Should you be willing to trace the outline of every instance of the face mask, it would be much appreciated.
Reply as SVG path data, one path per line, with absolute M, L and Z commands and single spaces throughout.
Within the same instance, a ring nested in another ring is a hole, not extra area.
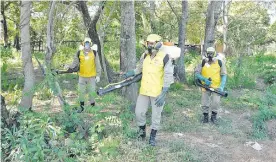
M 152 45 L 148 45 L 148 50 L 149 54 L 152 54 L 153 50 L 153 46 Z
M 207 53 L 207 57 L 210 62 L 211 62 L 213 57 L 213 53 Z
M 89 42 L 85 42 L 84 48 L 86 49 L 90 49 L 90 43 Z
M 210 56 L 208 56 L 208 59 L 211 63 L 212 61 L 212 57 Z

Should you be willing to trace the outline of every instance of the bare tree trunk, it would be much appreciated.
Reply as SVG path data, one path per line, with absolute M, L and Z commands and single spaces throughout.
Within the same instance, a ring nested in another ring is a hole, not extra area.
M 108 83 L 109 81 L 109 76 L 108 78 L 107 68 L 104 55 L 104 41 L 105 33 L 103 30 L 102 33 L 101 31 L 99 35 L 100 41 L 100 49 L 99 49 L 101 53 L 102 65 L 104 73 L 104 77 Z
M 22 94 L 22 98 L 20 103 L 20 107 L 27 109 L 29 109 L 32 107 L 33 91 L 34 86 L 35 82 L 35 78 L 34 69 L 32 61 L 32 57 L 30 43 L 30 26 L 31 6 L 31 1 L 22 1 L 21 3 L 20 22 L 21 38 L 22 38 L 21 42 L 22 46 L 22 58 L 24 74 L 24 80 L 25 80 Z
M 100 44 L 101 56 L 103 58 L 101 58 L 103 62 L 102 61 L 103 66 L 102 66 L 104 71 L 105 79 L 109 82 L 107 71 L 107 70 L 104 54 L 104 40 L 106 29 L 110 22 L 111 18 L 112 15 L 115 9 L 116 2 L 114 2 L 112 10 L 109 13 L 109 15 L 104 25 L 100 28 L 99 33 Z
M 46 63 L 47 71 L 50 71 L 52 66 L 52 64 L 51 64 L 53 56 L 56 51 L 55 45 L 54 42 L 54 21 L 55 9 L 56 1 L 51 1 L 49 6 L 49 14 L 48 18 L 47 31 L 46 50 L 45 63 Z M 62 94 L 62 91 L 56 79 L 52 76 L 53 78 L 53 80 L 49 81 L 53 83 L 49 83 L 50 86 L 54 86 L 55 95 L 56 95 L 61 106 L 67 105 L 66 104 L 66 102 Z M 50 75 L 52 75 L 51 73 Z
M 18 52 L 20 50 L 20 46 L 19 37 L 18 33 L 16 33 L 14 40 L 14 46 Z M 17 27 L 16 30 L 17 31 Z M 17 24 L 17 26 L 18 26 L 18 25 Z
M 155 14 L 155 10 L 156 4 L 155 6 L 155 1 L 150 0 L 149 2 L 150 4 L 150 21 L 151 29 L 152 33 L 156 33 L 156 25 L 155 22 L 156 24 L 155 19 L 156 21 Z
M 97 11 L 93 19 L 93 21 L 91 18 L 89 14 L 87 5 L 85 1 L 78 1 L 77 9 L 81 12 L 83 16 L 83 20 L 86 27 L 88 31 L 89 37 L 91 38 L 92 42 L 98 45 L 99 49 L 101 49 L 101 45 L 99 37 L 97 31 L 96 25 L 101 14 L 104 8 L 105 2 L 106 1 L 100 2 L 100 6 Z M 114 76 L 114 73 L 106 58 L 104 57 L 108 76 L 108 80 L 111 81 L 113 76 Z M 103 61 L 102 57 L 101 50 L 99 50 L 98 53 L 100 57 L 101 66 L 103 66 Z M 104 69 L 103 67 L 102 69 Z
M 9 112 L 6 107 L 5 100 L 5 99 L 1 94 L 1 119 L 2 125 L 1 123 L 1 128 L 5 128 L 8 127 L 8 123 L 7 121 L 9 117 Z
M 203 48 L 203 52 L 201 53 L 205 54 L 207 48 L 211 46 L 214 46 L 215 38 L 215 29 L 217 22 L 218 21 L 221 9 L 222 2 L 220 1 L 210 1 L 208 7 L 207 12 L 206 23 L 205 32 L 205 36 Z
M 180 80 L 180 82 L 185 83 L 187 82 L 186 78 L 185 69 L 184 58 L 185 52 L 185 48 L 186 30 L 186 26 L 188 18 L 188 1 L 182 1 L 182 13 L 181 18 L 179 22 L 179 38 L 178 42 L 180 49 L 181 47 L 181 52 L 180 57 L 178 63 L 178 65 L 177 74 Z
M 136 64 L 136 54 L 135 41 L 136 43 L 135 34 L 135 18 L 134 1 L 121 1 L 121 23 L 120 50 L 120 70 L 123 71 L 134 69 Z M 137 98 L 138 93 L 137 89 L 137 84 L 135 83 L 126 88 L 124 95 L 133 103 L 135 103 Z
M 223 53 L 226 54 L 227 50 L 227 40 L 228 24 L 228 7 L 229 9 L 228 5 L 232 2 L 230 2 L 227 0 L 225 0 L 223 3 Z
M 3 30 L 4 42 L 4 46 L 7 47 L 8 45 L 8 31 L 6 18 L 5 13 L 5 6 L 4 1 L 1 1 L 1 14 L 3 18 L 3 20 L 1 22 L 3 26 Z
M 51 63 L 54 52 L 55 54 L 54 37 L 54 19 L 55 5 L 56 1 L 52 1 L 51 3 L 50 1 L 50 10 L 48 18 L 47 30 L 46 51 L 46 55 L 45 59 L 46 67 L 49 69 L 51 69 Z

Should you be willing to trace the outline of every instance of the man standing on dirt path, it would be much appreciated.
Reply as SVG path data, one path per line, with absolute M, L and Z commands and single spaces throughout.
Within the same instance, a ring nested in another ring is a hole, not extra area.
M 96 81 L 97 83 L 100 81 L 101 69 L 98 53 L 97 55 L 97 46 L 96 44 L 92 46 L 92 43 L 90 38 L 85 38 L 83 42 L 83 49 L 79 50 L 76 54 L 74 58 L 73 63 L 67 67 L 69 71 L 74 72 L 78 72 L 79 77 L 78 88 L 80 105 L 80 109 L 76 111 L 81 113 L 84 109 L 84 105 L 86 88 L 88 91 L 89 98 L 90 104 L 91 106 L 95 106 L 95 102 L 94 95 L 96 87 Z
M 147 38 L 146 47 L 147 45 L 147 50 L 142 55 L 139 62 L 134 70 L 130 70 L 122 75 L 126 78 L 134 76 L 142 72 L 142 77 L 140 90 L 139 95 L 137 99 L 135 111 L 136 115 L 136 121 L 139 128 L 139 136 L 143 141 L 146 136 L 146 113 L 148 109 L 150 102 L 152 109 L 152 122 L 149 143 L 152 147 L 156 145 L 155 139 L 157 131 L 160 127 L 161 115 L 165 102 L 165 98 L 170 86 L 170 84 L 174 82 L 173 75 L 173 67 L 172 62 L 168 54 L 158 50 L 162 47 L 161 36 L 154 34 L 150 34 Z
M 216 56 L 216 52 L 214 48 L 212 47 L 208 47 L 207 50 L 205 57 L 200 65 L 198 65 L 195 71 L 195 75 L 196 79 L 198 79 L 206 85 L 214 89 L 218 89 L 219 91 L 223 91 L 226 83 L 227 73 L 226 69 L 225 62 L 220 60 L 215 57 Z M 202 122 L 204 123 L 208 123 L 209 119 L 209 110 L 210 108 L 212 113 L 211 116 L 211 121 L 213 124 L 217 124 L 217 111 L 220 105 L 220 97 L 218 94 L 210 92 L 203 88 L 202 89 L 202 95 L 201 104 L 203 113 L 203 117 Z M 211 102 L 210 100 L 211 97 Z

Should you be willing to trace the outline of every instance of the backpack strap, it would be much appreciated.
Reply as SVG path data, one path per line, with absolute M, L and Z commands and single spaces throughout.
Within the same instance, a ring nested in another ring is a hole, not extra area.
M 96 58 L 97 52 L 96 50 L 93 50 L 94 55 Z
M 147 56 L 147 54 L 144 54 L 144 60 Z
M 169 60 L 169 55 L 167 53 L 163 60 L 163 65 L 164 67 Z
M 79 64 L 80 62 L 80 49 L 77 53 L 77 56 L 79 60 Z
M 202 61 L 202 67 L 205 65 L 206 61 L 204 58 Z
M 218 59 L 218 63 L 221 68 L 222 66 L 222 61 Z M 204 58 L 202 61 L 202 67 L 205 65 L 206 61 Z
M 218 63 L 221 68 L 222 66 L 222 61 L 218 59 Z
M 80 49 L 77 53 L 77 57 L 79 58 L 80 54 Z

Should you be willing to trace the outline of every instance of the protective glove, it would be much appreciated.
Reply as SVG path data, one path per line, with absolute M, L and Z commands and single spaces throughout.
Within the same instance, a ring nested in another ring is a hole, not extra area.
M 100 77 L 98 76 L 97 75 L 95 79 L 96 83 L 100 82 Z
M 210 86 L 212 83 L 213 82 L 208 79 L 204 77 L 198 73 L 196 74 L 196 78 L 200 80 L 205 82 L 205 85 Z
M 219 91 L 223 91 L 226 83 L 227 76 L 225 75 L 221 75 L 221 80 L 220 87 L 218 89 Z
M 157 97 L 155 100 L 156 103 L 154 104 L 158 107 L 159 107 L 163 105 L 165 101 L 166 94 L 168 91 L 169 87 L 163 87 L 161 94 L 158 96 Z
M 135 75 L 135 74 L 134 70 L 131 70 L 127 71 L 127 72 L 123 74 L 123 78 L 126 79 Z

